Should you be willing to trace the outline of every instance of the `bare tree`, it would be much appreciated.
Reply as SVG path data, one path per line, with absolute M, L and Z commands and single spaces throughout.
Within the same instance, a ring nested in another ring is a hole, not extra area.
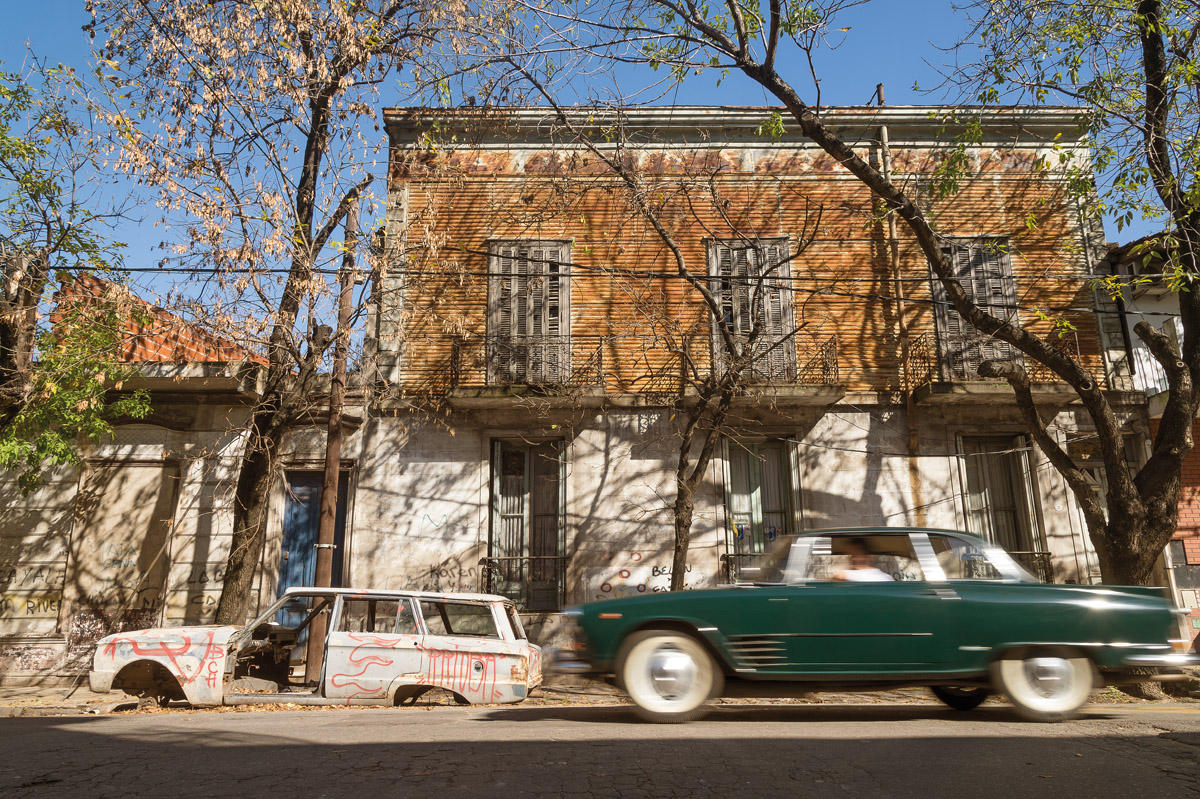
M 1093 421 L 1107 476 L 1107 491 L 1103 504 L 1091 482 L 1054 438 L 1035 404 L 1026 368 L 1015 362 L 989 361 L 979 367 L 980 375 L 1007 379 L 1034 440 L 1069 485 L 1083 512 L 1107 582 L 1147 585 L 1156 560 L 1175 529 L 1182 459 L 1192 447 L 1191 421 L 1200 405 L 1196 382 L 1200 375 L 1200 309 L 1192 292 L 1180 293 L 1185 334 L 1182 353 L 1145 326 L 1138 329 L 1171 378 L 1171 398 L 1149 460 L 1139 469 L 1126 462 L 1121 417 L 1104 391 L 1105 380 L 1059 346 L 1055 335 L 1041 336 L 1016 324 L 1013 316 L 980 306 L 958 280 L 943 237 L 908 186 L 865 158 L 823 120 L 817 53 L 839 31 L 837 16 L 859 0 L 809 2 L 727 0 L 711 6 L 684 0 L 620 0 L 583 6 L 529 4 L 525 10 L 558 37 L 546 36 L 543 59 L 581 58 L 665 69 L 667 86 L 702 70 L 741 74 L 781 102 L 785 110 L 771 124 L 795 126 L 878 197 L 885 213 L 908 230 L 956 314 L 977 331 L 1012 346 L 1029 363 L 1069 384 Z M 1195 2 L 1123 2 L 1100 9 L 1092 4 L 1031 1 L 980 3 L 985 16 L 981 30 L 989 50 L 979 68 L 980 98 L 994 104 L 1005 96 L 997 86 L 1007 80 L 1023 81 L 1040 103 L 1053 88 L 1084 102 L 1099 103 L 1103 125 L 1130 133 L 1117 187 L 1128 186 L 1139 198 L 1153 188 L 1174 228 L 1163 247 L 1183 279 L 1190 280 L 1197 267 L 1195 244 L 1200 236 L 1200 207 L 1195 186 L 1196 70 Z M 930 183 L 950 203 L 968 162 L 951 154 Z M 1085 194 L 1092 186 L 1084 153 L 1061 153 L 1077 178 L 1076 190 Z M 785 55 L 806 74 L 784 76 L 778 71 Z M 1121 96 L 1130 106 L 1115 111 L 1098 99 L 1110 102 Z M 963 108 L 959 118 L 968 129 L 973 125 L 971 109 Z M 799 87 L 808 80 L 812 87 L 807 98 Z M 1113 56 L 1113 65 L 1095 66 Z
M 334 330 L 322 320 L 333 315 L 334 233 L 352 205 L 368 196 L 382 141 L 375 118 L 379 90 L 392 82 L 449 89 L 438 77 L 453 68 L 466 34 L 502 27 L 503 4 L 419 3 L 379 0 L 351 3 L 286 0 L 140 0 L 95 0 L 91 5 L 105 60 L 131 96 L 126 118 L 133 121 L 121 166 L 160 190 L 166 219 L 184 230 L 175 254 L 198 266 L 205 277 L 203 301 L 196 306 L 210 328 L 263 348 L 268 361 L 263 390 L 247 424 L 233 502 L 234 529 L 217 621 L 242 623 L 250 608 L 252 577 L 261 558 L 270 496 L 283 437 L 304 409 Z

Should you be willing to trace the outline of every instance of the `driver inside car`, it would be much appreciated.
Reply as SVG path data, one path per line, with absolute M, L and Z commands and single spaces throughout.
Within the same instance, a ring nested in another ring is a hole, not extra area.
M 872 582 L 892 581 L 893 577 L 875 566 L 874 558 L 864 538 L 854 537 L 845 542 L 850 564 L 849 568 L 834 573 L 833 579 L 841 581 Z

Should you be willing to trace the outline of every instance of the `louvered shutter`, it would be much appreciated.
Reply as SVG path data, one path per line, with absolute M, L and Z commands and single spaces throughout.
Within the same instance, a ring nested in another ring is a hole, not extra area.
M 792 382 L 795 378 L 795 344 L 790 339 L 793 329 L 790 283 L 788 279 L 789 264 L 784 263 L 785 251 L 778 243 L 762 246 L 764 261 L 758 275 L 769 275 L 762 283 L 762 331 L 760 335 L 760 351 L 764 353 L 757 370 L 765 380 Z
M 709 285 L 720 310 L 720 318 L 713 321 L 712 343 L 712 357 L 714 369 L 725 369 L 730 355 L 727 350 L 722 330 L 727 328 L 736 338 L 737 322 L 733 275 L 733 250 L 725 244 L 713 242 L 709 249 L 710 274 L 713 278 Z
M 780 342 L 793 334 L 789 266 L 785 263 L 786 243 L 779 241 L 764 241 L 748 245 L 739 243 L 737 247 L 719 241 L 710 245 L 710 272 L 713 276 L 712 289 L 720 307 L 721 318 L 713 323 L 713 348 L 714 366 L 722 369 L 729 359 L 721 331 L 722 324 L 729 330 L 739 347 L 747 346 L 752 333 L 756 332 L 753 360 L 746 374 L 753 381 L 791 381 L 795 379 L 795 345 L 789 341 Z
M 490 299 L 489 306 L 489 325 L 486 352 L 488 384 L 506 384 L 513 381 L 512 341 L 518 324 L 515 312 L 519 248 L 512 244 L 493 244 L 489 272 Z
M 732 444 L 729 448 L 729 469 L 731 480 L 727 488 L 727 508 L 731 527 L 730 534 L 733 540 L 733 551 L 739 553 L 752 553 L 753 531 L 753 521 L 752 498 L 753 490 L 749 454 L 744 446 Z
M 1005 241 L 998 239 L 980 239 L 946 248 L 942 251 L 949 260 L 953 274 L 959 281 L 965 293 L 985 311 L 1000 318 L 1017 323 L 1015 286 L 1010 263 L 1004 249 Z M 985 360 L 1010 360 L 1019 356 L 1010 344 L 977 331 L 966 323 L 950 303 L 949 296 L 940 280 L 931 273 L 931 285 L 944 379 L 953 380 L 978 379 L 978 366 Z
M 489 376 L 492 382 L 503 384 L 560 383 L 566 378 L 570 367 L 570 351 L 568 338 L 569 252 L 567 245 L 561 242 L 517 242 L 493 244 L 491 310 L 489 324 Z

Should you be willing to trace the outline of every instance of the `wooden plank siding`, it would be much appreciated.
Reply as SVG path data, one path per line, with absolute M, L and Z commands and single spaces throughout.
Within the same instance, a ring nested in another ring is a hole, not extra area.
M 409 392 L 444 391 L 455 337 L 469 340 L 487 335 L 488 241 L 518 239 L 571 241 L 569 328 L 576 360 L 600 348 L 607 392 L 640 392 L 659 385 L 654 379 L 675 368 L 670 349 L 685 344 L 702 368 L 708 368 L 710 324 L 697 292 L 678 277 L 671 252 L 628 202 L 624 188 L 586 153 L 525 147 L 509 151 L 495 147 L 445 150 L 393 149 L 391 192 L 408 187 L 406 243 L 412 253 L 404 268 L 401 389 Z M 895 391 L 902 388 L 901 321 L 911 337 L 934 331 L 928 267 L 903 223 L 899 227 L 900 280 L 891 273 L 887 229 L 866 189 L 827 156 L 805 146 L 771 151 L 716 146 L 649 150 L 639 154 L 650 190 L 646 192 L 696 276 L 706 276 L 706 242 L 711 238 L 788 237 L 803 249 L 791 264 L 799 365 L 804 363 L 813 342 L 836 336 L 841 382 L 850 391 Z M 974 176 L 952 197 L 937 201 L 923 197 L 937 231 L 949 237 L 1003 237 L 1008 238 L 1022 325 L 1041 334 L 1053 324 L 1037 317 L 1039 307 L 1075 326 L 1085 366 L 1103 371 L 1078 210 L 1064 198 L 1061 175 L 1035 169 L 1036 150 L 976 149 Z M 936 151 L 898 146 L 893 151 L 894 173 L 899 181 L 925 178 L 938 156 Z

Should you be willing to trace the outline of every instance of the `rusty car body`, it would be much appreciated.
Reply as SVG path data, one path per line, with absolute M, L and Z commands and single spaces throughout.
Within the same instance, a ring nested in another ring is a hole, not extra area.
M 541 649 L 528 641 L 511 600 L 495 595 L 296 587 L 288 591 L 250 624 L 243 627 L 217 625 L 150 629 L 113 634 L 98 641 L 89 681 L 93 691 L 121 690 L 151 703 L 185 700 L 193 706 L 283 703 L 310 704 L 391 705 L 414 699 L 432 688 L 450 691 L 459 703 L 513 703 L 522 701 L 542 682 Z M 304 677 L 308 636 L 319 616 L 325 618 L 325 637 L 319 678 Z

